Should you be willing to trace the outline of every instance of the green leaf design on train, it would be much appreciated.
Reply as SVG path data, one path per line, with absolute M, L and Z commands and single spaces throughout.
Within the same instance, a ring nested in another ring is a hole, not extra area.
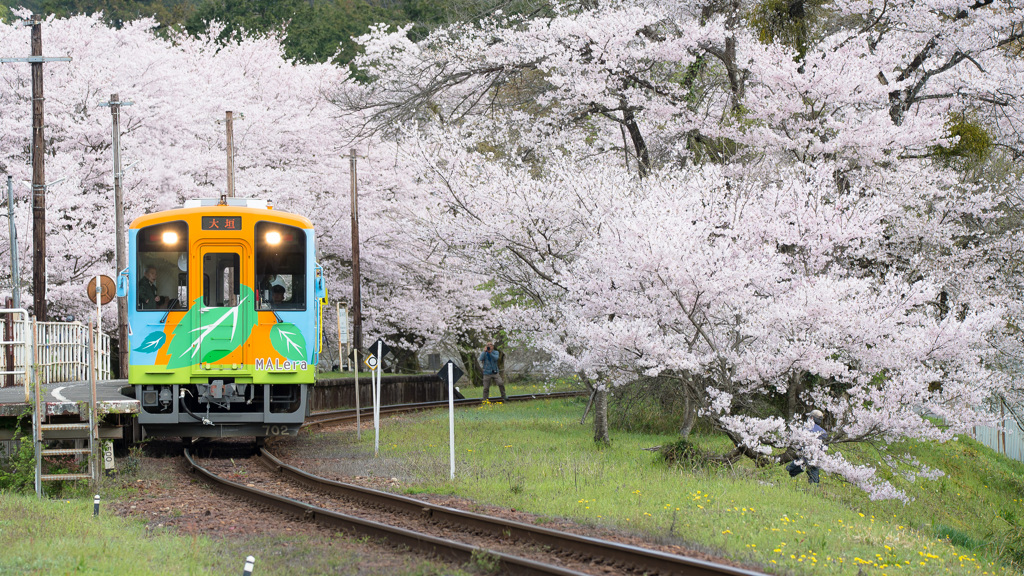
M 256 322 L 256 316 L 252 308 L 254 297 L 252 289 L 242 284 L 238 305 L 231 307 L 208 307 L 204 306 L 202 297 L 196 299 L 186 314 L 174 329 L 168 352 L 171 358 L 167 365 L 168 369 L 191 366 L 203 362 L 214 362 L 230 354 L 248 339 Z
M 300 329 L 295 325 L 291 323 L 283 322 L 274 325 L 270 331 L 270 342 L 274 349 L 281 355 L 290 360 L 299 361 L 306 360 L 306 343 Z
M 153 353 L 159 350 L 166 340 L 166 335 L 161 331 L 155 331 L 150 333 L 134 351 L 145 353 Z

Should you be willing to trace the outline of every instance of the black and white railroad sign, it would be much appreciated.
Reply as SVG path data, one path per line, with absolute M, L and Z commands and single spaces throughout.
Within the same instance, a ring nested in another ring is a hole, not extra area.
M 381 339 L 379 339 L 371 345 L 367 350 L 369 354 L 376 355 L 378 356 L 378 359 L 383 359 L 390 351 L 390 347 Z
M 452 365 L 452 383 L 457 383 L 464 374 L 463 371 L 450 360 L 443 365 L 437 375 L 438 378 L 443 382 L 448 382 L 449 376 L 449 365 Z

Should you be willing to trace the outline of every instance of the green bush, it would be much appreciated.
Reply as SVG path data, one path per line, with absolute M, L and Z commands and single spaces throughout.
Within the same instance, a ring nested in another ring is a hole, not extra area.
M 32 440 L 30 436 L 22 432 L 20 420 L 18 426 L 15 430 L 13 437 L 17 447 L 10 457 L 4 461 L 0 462 L 0 491 L 27 492 L 34 491 L 35 471 L 35 455 Z

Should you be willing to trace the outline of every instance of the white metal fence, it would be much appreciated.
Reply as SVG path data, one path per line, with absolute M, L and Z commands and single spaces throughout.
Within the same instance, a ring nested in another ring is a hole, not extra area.
M 1003 426 L 999 428 L 984 426 L 974 426 L 974 436 L 977 441 L 998 452 L 1010 458 L 1020 461 L 1024 461 L 1024 430 L 1020 427 L 1020 423 L 1012 415 L 1003 411 Z
M 24 312 L 0 308 L 0 335 L 7 333 L 6 323 L 11 323 L 13 330 L 13 338 L 0 337 L 0 385 L 24 386 L 28 370 L 33 369 L 41 384 L 89 380 L 89 327 L 79 322 L 39 322 L 32 320 L 24 320 Z M 96 380 L 111 379 L 111 362 L 110 337 L 100 332 L 97 339 Z M 33 356 L 26 347 L 34 346 L 35 366 L 26 365 Z

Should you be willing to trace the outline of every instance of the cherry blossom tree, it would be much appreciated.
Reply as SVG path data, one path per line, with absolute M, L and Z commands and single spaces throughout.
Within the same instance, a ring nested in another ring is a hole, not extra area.
M 950 120 L 970 113 L 1009 156 L 1019 149 L 1019 130 L 1010 117 L 1021 103 L 1019 64 L 1010 52 L 1022 40 L 1022 13 L 1009 2 L 909 2 L 894 6 L 857 2 L 833 2 L 796 46 L 770 38 L 743 20 L 754 4 L 622 2 L 579 8 L 565 6 L 552 18 L 503 17 L 441 29 L 419 43 L 381 26 L 364 38 L 365 55 L 356 61 L 373 81 L 366 86 L 341 86 L 334 98 L 345 110 L 362 115 L 365 134 L 387 134 L 409 151 L 403 163 L 420 175 L 413 195 L 428 194 L 444 207 L 434 214 L 438 235 L 481 275 L 494 279 L 493 293 L 511 304 L 502 317 L 503 327 L 551 353 L 559 365 L 585 375 L 602 391 L 653 375 L 674 378 L 689 391 L 693 407 L 731 436 L 736 448 L 731 457 L 792 459 L 799 454 L 863 487 L 876 498 L 902 496 L 872 468 L 853 466 L 840 455 L 843 443 L 890 442 L 905 438 L 946 439 L 976 423 L 993 421 L 985 403 L 1015 389 L 1013 372 L 999 369 L 1019 347 L 1013 321 L 1019 314 L 1016 285 L 1003 270 L 1021 243 L 1015 229 L 1006 225 L 1006 204 L 1020 193 L 1019 173 L 986 169 L 966 177 L 958 163 L 945 162 L 936 152 L 959 144 Z M 831 451 L 811 435 L 801 414 L 812 405 L 829 414 Z M 941 416 L 949 427 L 936 427 L 925 415 Z
M 735 446 L 723 459 L 747 457 L 761 464 L 803 458 L 862 487 L 876 498 L 904 498 L 885 470 L 893 464 L 855 465 L 843 455 L 847 444 L 948 439 L 977 423 L 993 422 L 996 402 L 1020 402 L 1019 221 L 1022 83 L 1019 53 L 1024 27 L 1020 10 L 1007 0 L 980 0 L 969 6 L 941 0 L 915 0 L 891 5 L 845 0 L 776 15 L 763 3 L 622 0 L 599 4 L 557 4 L 534 16 L 503 16 L 443 27 L 414 42 L 406 29 L 375 28 L 363 38 L 358 80 L 333 65 L 298 65 L 284 59 L 279 36 L 247 37 L 224 43 L 217 25 L 199 38 L 158 39 L 149 20 L 108 30 L 98 16 L 48 20 L 43 26 L 48 49 L 75 59 L 46 69 L 49 177 L 66 179 L 48 190 L 49 284 L 55 312 L 84 315 L 89 308 L 81 286 L 95 273 L 113 273 L 109 114 L 97 105 L 115 93 L 136 103 L 122 112 L 128 218 L 194 198 L 220 196 L 225 186 L 223 110 L 244 114 L 235 124 L 236 195 L 273 199 L 277 207 L 311 216 L 334 297 L 348 294 L 350 247 L 348 150 L 358 150 L 362 274 L 367 333 L 407 347 L 471 342 L 474 335 L 498 330 L 549 355 L 549 369 L 582 375 L 603 407 L 614 390 L 655 377 L 676 382 L 686 397 L 683 432 L 700 416 L 720 428 Z M 0 69 L 0 106 L 26 114 L 0 116 L 0 171 L 28 180 L 29 70 L 7 64 Z M 0 53 L 22 53 L 28 45 L 27 28 L 0 24 Z M 827 413 L 827 442 L 812 434 L 804 415 L 812 406 Z M 30 225 L 29 195 L 19 187 L 16 220 L 22 231 Z M 594 438 L 609 441 L 603 409 Z M 926 478 L 937 472 L 904 461 Z
M 144 213 L 171 208 L 190 198 L 221 196 L 226 187 L 224 111 L 235 112 L 234 136 L 236 196 L 272 199 L 276 207 L 309 216 L 316 225 L 320 261 L 327 267 L 331 295 L 344 301 L 350 293 L 351 247 L 348 156 L 353 130 L 323 95 L 328 87 L 348 81 L 348 71 L 329 64 L 300 65 L 285 61 L 278 36 L 246 37 L 221 45 L 217 26 L 198 38 L 182 36 L 165 41 L 152 33 L 156 22 L 142 19 L 115 30 L 104 25 L 100 15 L 46 20 L 43 24 L 47 53 L 71 55 L 72 62 L 45 66 L 48 179 L 61 182 L 48 189 L 48 292 L 55 318 L 89 318 L 92 311 L 83 287 L 95 273 L 114 275 L 113 208 L 110 111 L 98 105 L 114 93 L 134 104 L 122 108 L 122 149 L 126 221 Z M 438 272 L 457 261 L 428 246 L 412 249 L 420 243 L 412 219 L 406 234 L 396 228 L 378 229 L 379 212 L 394 211 L 396 203 L 387 191 L 403 185 L 401 172 L 394 168 L 390 145 L 359 145 L 363 248 L 364 307 L 368 332 L 405 334 L 419 344 L 440 340 L 447 332 L 482 315 L 471 310 L 488 307 L 487 297 L 457 277 L 443 278 Z M 22 182 L 30 179 L 30 71 L 28 65 L 6 64 L 0 67 L 0 104 L 6 112 L 0 118 L 0 173 L 12 174 L 17 182 L 15 219 L 20 231 L 22 278 L 30 275 L 31 200 Z M 21 54 L 29 49 L 28 27 L 0 24 L 0 54 Z M 9 258 L 7 242 L 2 243 L 3 259 Z M 113 327 L 113 314 L 107 314 L 107 327 Z

